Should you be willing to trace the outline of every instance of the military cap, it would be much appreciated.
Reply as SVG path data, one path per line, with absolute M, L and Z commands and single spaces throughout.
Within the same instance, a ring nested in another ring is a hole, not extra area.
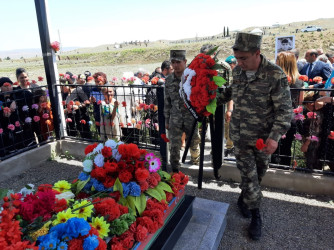
M 261 44 L 262 40 L 262 37 L 263 36 L 254 34 L 242 32 L 238 32 L 236 36 L 235 43 L 232 47 L 234 49 L 236 49 L 242 51 L 250 51 L 256 49 L 260 49 Z
M 181 61 L 186 60 L 186 50 L 170 50 L 170 61 L 174 60 Z

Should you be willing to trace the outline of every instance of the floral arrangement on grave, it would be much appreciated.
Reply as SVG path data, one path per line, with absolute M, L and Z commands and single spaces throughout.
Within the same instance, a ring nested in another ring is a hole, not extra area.
M 184 100 L 186 105 L 195 117 L 205 117 L 215 113 L 217 105 L 217 89 L 227 82 L 226 80 L 220 76 L 218 76 L 218 69 L 223 69 L 223 67 L 219 64 L 216 56 L 212 57 L 217 51 L 218 47 L 215 47 L 206 54 L 202 53 L 196 56 L 185 70 L 182 76 L 180 87 L 180 93 Z
M 35 190 L 34 185 L 29 184 L 18 193 L 0 189 L 0 193 L 4 201 L 0 215 L 0 241 L 2 249 L 66 249 L 70 250 L 85 249 L 130 249 L 138 242 L 143 242 L 163 226 L 165 213 L 182 193 L 189 178 L 180 172 L 171 175 L 160 169 L 160 159 L 153 154 L 139 148 L 134 144 L 126 144 L 112 140 L 108 140 L 104 143 L 90 145 L 85 148 L 85 158 L 83 162 L 83 170 L 77 179 L 70 183 L 64 180 L 58 181 L 54 185 L 42 184 Z
M 60 43 L 57 41 L 55 41 L 50 44 L 52 45 L 50 45 L 52 49 L 53 49 L 55 53 L 59 51 L 60 49 Z

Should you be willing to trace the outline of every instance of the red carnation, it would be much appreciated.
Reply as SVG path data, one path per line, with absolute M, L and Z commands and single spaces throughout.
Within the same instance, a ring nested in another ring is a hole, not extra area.
M 167 138 L 165 133 L 163 133 L 162 132 L 161 137 L 164 141 L 165 142 L 167 143 L 171 141 Z
M 124 107 L 126 107 L 126 102 L 124 100 L 122 103 L 123 108 Z
M 136 231 L 135 234 L 135 240 L 141 242 L 139 241 L 143 241 L 147 238 L 148 234 L 148 229 L 145 227 L 141 225 L 137 225 Z
M 142 169 L 140 168 L 135 171 L 135 176 L 136 180 L 140 183 L 146 181 L 146 180 L 149 176 L 150 174 L 148 170 L 146 169 Z
M 120 175 L 118 176 L 120 181 L 124 183 L 127 183 L 131 181 L 133 177 L 131 173 L 131 172 L 124 170 L 126 171 L 122 171 L 118 174 Z
M 98 144 L 97 143 L 93 143 L 95 144 L 89 145 L 86 147 L 84 153 L 85 151 L 85 155 L 86 155 L 90 153 L 96 148 Z
M 83 118 L 81 121 L 80 119 L 80 123 L 85 125 L 86 123 L 86 122 Z
M 262 150 L 263 148 L 267 146 L 268 145 L 264 144 L 264 142 L 262 138 L 259 138 L 256 142 L 256 147 L 258 150 Z
M 101 152 L 103 156 L 103 157 L 108 158 L 112 156 L 112 149 L 110 147 L 104 146 L 104 147 L 101 151 Z

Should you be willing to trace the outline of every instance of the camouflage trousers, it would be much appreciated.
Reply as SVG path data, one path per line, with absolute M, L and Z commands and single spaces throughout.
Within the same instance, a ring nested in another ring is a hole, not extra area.
M 244 203 L 251 209 L 259 208 L 262 196 L 260 184 L 267 170 L 269 164 L 269 160 L 270 156 L 265 154 L 261 151 L 257 150 L 255 146 L 234 144 L 235 149 L 236 163 L 241 175 L 241 182 L 240 187 L 242 191 Z
M 186 136 L 186 141 L 189 136 L 191 132 L 192 127 L 192 123 L 194 119 L 190 119 L 190 120 L 180 124 L 180 123 L 177 124 L 173 123 L 168 132 L 168 136 L 170 141 L 170 163 L 173 170 L 179 169 L 180 165 L 180 161 L 181 139 L 183 132 L 185 132 Z M 196 126 L 192 139 L 190 146 L 191 161 L 195 163 L 199 161 L 199 147 L 200 139 L 198 129 L 198 127 Z

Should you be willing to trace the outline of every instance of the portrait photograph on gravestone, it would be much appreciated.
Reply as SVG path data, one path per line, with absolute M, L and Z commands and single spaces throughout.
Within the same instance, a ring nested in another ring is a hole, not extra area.
M 277 54 L 283 51 L 289 51 L 295 48 L 295 36 L 293 35 L 291 36 L 284 36 L 276 37 L 275 48 L 275 58 L 277 58 Z

